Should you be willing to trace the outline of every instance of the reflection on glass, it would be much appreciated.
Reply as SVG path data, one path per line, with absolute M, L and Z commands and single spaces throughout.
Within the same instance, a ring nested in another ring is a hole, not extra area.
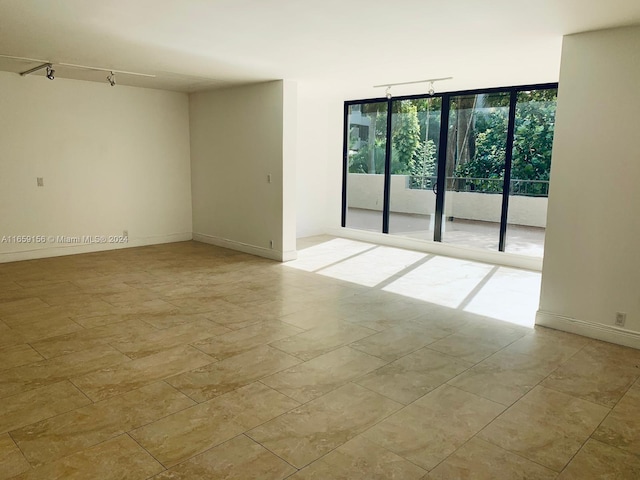
M 385 153 L 386 147 L 387 101 L 350 105 L 348 113 L 348 163 L 347 186 L 347 204 L 346 227 L 351 228 L 381 232 L 384 191 Z
M 401 100 L 392 102 L 392 144 L 389 233 L 429 240 L 433 239 L 435 205 L 435 194 L 440 128 L 441 98 L 423 98 L 421 99 Z
M 495 250 L 498 250 L 505 163 L 506 141 L 507 137 L 510 93 L 504 93 L 469 95 L 452 97 L 451 102 L 448 135 L 444 211 L 446 220 L 443 224 L 442 241 L 465 246 Z
M 557 89 L 519 92 L 517 97 L 514 142 L 513 150 L 506 245 L 505 252 L 543 257 L 547 207 L 547 202 L 555 119 Z

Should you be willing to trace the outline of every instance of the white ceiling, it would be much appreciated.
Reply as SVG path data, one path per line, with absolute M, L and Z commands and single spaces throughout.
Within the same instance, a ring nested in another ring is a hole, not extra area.
M 152 74 L 154 79 L 118 75 L 118 83 L 183 91 L 194 91 L 232 84 L 284 78 L 355 86 L 408 81 L 445 76 L 455 76 L 445 90 L 464 88 L 558 81 L 561 37 L 565 34 L 640 23 L 640 0 L 443 0 L 203 0 L 0 0 L 0 54 Z M 107 74 L 56 67 L 56 76 L 102 81 Z M 19 72 L 38 64 L 0 59 L 0 70 Z

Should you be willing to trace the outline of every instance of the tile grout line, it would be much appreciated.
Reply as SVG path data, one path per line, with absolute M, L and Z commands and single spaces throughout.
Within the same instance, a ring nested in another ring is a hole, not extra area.
M 152 476 L 148 478 L 151 478 L 164 472 L 169 471 L 169 468 L 164 465 L 164 464 L 142 445 L 134 438 L 127 432 L 126 432 L 122 434 L 114 437 L 112 438 L 117 438 L 122 435 L 126 435 L 128 437 L 137 445 L 144 451 L 160 465 L 163 469 L 162 471 L 152 475 Z
M 249 436 L 246 431 L 232 438 L 237 438 L 243 436 L 253 442 L 260 446 L 296 470 L 296 471 L 284 478 L 288 478 L 293 475 L 294 475 L 298 472 L 305 467 L 299 468 L 292 464 L 288 461 L 267 447 L 257 440 Z
M 88 405 L 98 403 L 94 401 L 80 388 L 80 387 L 74 383 L 73 379 L 78 377 L 71 377 L 67 379 L 68 382 L 72 384 L 74 388 L 78 390 L 81 394 L 91 402 L 91 403 Z M 83 407 L 78 407 L 81 408 Z
M 541 385 L 550 375 L 576 355 L 581 350 L 579 349 L 573 354 L 553 369 L 550 373 L 545 376 L 517 399 L 509 405 L 505 405 L 501 403 L 486 397 L 478 393 L 471 392 L 459 386 L 455 386 L 462 390 L 473 394 L 488 400 L 501 404 L 506 407 L 509 408 L 516 403 L 537 386 L 541 386 L 544 388 L 549 388 Z M 490 359 L 518 341 L 526 337 L 526 336 L 518 339 L 487 357 L 479 362 L 475 364 L 464 372 L 449 380 L 448 382 L 460 376 L 479 365 Z M 534 358 L 533 355 L 517 353 L 516 354 L 528 357 Z
M 587 345 L 582 345 L 584 346 L 579 349 L 564 362 L 556 368 L 550 373 L 535 385 L 527 392 L 510 405 L 506 407 L 503 411 L 490 422 L 477 432 L 465 442 L 465 444 L 477 436 L 493 423 L 496 421 L 510 410 L 537 386 L 541 386 L 543 389 L 548 387 L 542 387 L 540 384 L 545 380 L 556 370 L 562 365 L 570 360 L 574 356 L 583 349 Z M 518 456 L 539 465 L 552 471 L 556 472 L 556 471 L 549 467 L 539 463 L 536 461 L 524 457 L 518 453 L 503 448 L 490 440 L 479 437 L 477 437 L 481 440 L 486 441 L 490 443 L 496 447 Z M 520 339 L 518 339 L 506 346 L 502 349 L 496 352 L 487 358 L 489 358 L 503 350 Z M 453 455 L 460 447 L 449 455 Z M 485 360 L 483 360 L 475 365 L 477 365 Z M 477 396 L 487 399 L 480 395 Z M 562 468 L 564 469 L 569 462 Z M 557 472 L 558 476 L 561 472 Z M 467 391 L 462 389 L 460 390 Z
M 29 471 L 33 470 L 35 468 L 29 460 L 27 459 L 25 454 L 11 434 L 11 432 L 6 432 L 6 433 L 15 447 L 20 453 L 21 456 L 24 460 L 29 466 Z M 9 477 L 12 478 L 14 477 Z

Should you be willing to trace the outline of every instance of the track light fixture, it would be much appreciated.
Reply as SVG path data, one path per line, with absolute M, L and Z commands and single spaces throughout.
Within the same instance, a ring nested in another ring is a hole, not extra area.
M 34 73 L 43 69 L 46 69 L 46 77 L 51 80 L 54 80 L 55 76 L 54 77 L 55 71 L 52 64 L 47 62 L 30 69 L 26 71 L 20 73 L 21 76 L 25 76 Z
M 101 72 L 108 72 L 107 81 L 112 86 L 116 86 L 116 73 L 124 75 L 151 78 L 155 78 L 155 75 L 106 68 L 57 62 L 56 65 L 63 68 L 65 74 L 68 69 L 72 69 Z M 41 64 L 28 70 L 19 73 L 20 76 L 26 76 L 44 69 L 46 69 L 46 77 L 53 81 L 55 77 L 55 72 L 52 62 L 45 60 L 41 60 L 30 58 L 13 56 L 0 54 L 0 58 L 35 63 L 37 62 Z
M 394 83 L 378 85 L 374 85 L 374 88 L 379 88 L 386 87 L 386 96 L 389 100 L 391 97 L 390 89 L 394 86 L 415 84 L 422 83 L 429 83 L 428 94 L 432 96 L 435 94 L 434 82 L 448 80 L 450 80 L 454 77 L 444 77 L 440 78 L 435 78 L 415 81 Z

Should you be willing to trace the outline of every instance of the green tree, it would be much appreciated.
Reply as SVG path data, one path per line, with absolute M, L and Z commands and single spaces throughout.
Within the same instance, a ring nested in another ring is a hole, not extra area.
M 512 167 L 512 179 L 533 180 L 549 180 L 549 175 L 551 163 L 551 156 L 554 132 L 557 90 L 541 90 L 519 93 L 516 117 Z
M 386 102 L 374 102 L 360 105 L 360 117 L 366 120 L 367 125 L 366 129 L 367 133 L 363 137 L 362 133 L 364 130 L 359 129 L 365 125 L 350 125 L 349 146 L 349 173 L 380 174 L 384 172 L 384 162 L 386 143 L 386 138 L 387 106 Z M 353 128 L 354 135 L 350 134 Z
M 394 111 L 392 126 L 392 151 L 391 174 L 409 174 L 409 164 L 414 161 L 420 147 L 420 127 L 418 118 L 417 107 L 413 101 L 409 100 L 402 100 L 393 103 Z
M 449 181 L 449 188 L 469 188 L 469 183 L 477 191 L 497 193 L 502 191 L 502 179 L 504 175 L 508 118 L 509 93 L 454 96 L 451 103 L 447 148 L 447 178 L 456 178 Z M 519 92 L 516 109 L 515 134 L 512 155 L 512 176 L 514 192 L 535 195 L 546 195 L 546 184 L 533 183 L 529 180 L 549 180 L 555 117 L 556 89 Z M 404 174 L 423 178 L 435 175 L 440 128 L 441 99 L 437 98 L 418 99 L 393 101 L 391 124 L 391 174 Z M 360 113 L 366 120 L 367 125 L 353 125 L 359 129 L 350 141 L 349 173 L 379 174 L 384 172 L 385 164 L 387 117 L 387 102 L 362 104 Z M 428 182 L 424 181 L 415 185 L 427 188 Z M 518 180 L 526 190 L 520 189 Z M 485 180 L 463 180 L 470 178 Z
M 556 89 L 519 92 L 516 108 L 514 144 L 512 154 L 512 166 L 511 177 L 515 192 L 530 195 L 547 195 L 547 185 L 528 182 L 532 180 L 549 180 L 556 107 Z M 506 154 L 507 110 L 503 105 L 504 99 L 490 100 L 489 107 L 474 111 L 475 120 L 473 135 L 475 139 L 475 154 L 469 161 L 456 163 L 455 176 L 485 179 L 503 179 Z M 491 180 L 486 181 L 473 181 L 474 189 L 485 192 L 497 193 L 502 191 L 502 183 Z M 517 180 L 523 180 L 521 189 L 517 184 Z
M 431 177 L 435 176 L 437 168 L 437 160 L 436 156 L 437 148 L 434 140 L 426 140 L 425 142 L 421 142 L 414 156 L 409 162 L 409 173 L 412 177 L 412 188 L 431 188 Z
M 492 107 L 475 113 L 476 119 L 473 135 L 475 139 L 474 146 L 475 150 L 473 158 L 457 165 L 456 176 L 494 179 L 503 177 L 504 169 L 508 112 L 504 108 Z
M 372 173 L 378 173 L 380 174 L 384 172 L 385 147 L 384 144 L 381 145 L 376 141 L 372 147 L 368 142 L 362 145 L 358 151 L 349 156 L 349 173 L 361 173 L 365 174 Z M 372 161 L 375 168 L 371 169 Z

